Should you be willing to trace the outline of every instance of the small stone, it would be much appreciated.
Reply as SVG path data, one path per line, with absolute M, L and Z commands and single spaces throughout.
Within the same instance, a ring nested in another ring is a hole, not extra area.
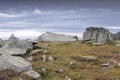
M 28 61 L 32 61 L 33 59 L 33 57 L 31 56 L 27 58 Z
M 74 63 L 72 60 L 69 64 L 69 65 L 73 65 Z
M 103 67 L 109 67 L 110 65 L 110 63 L 108 62 L 100 65 Z
M 84 58 L 92 60 L 96 60 L 97 58 L 94 56 L 81 56 L 81 58 Z
M 42 55 L 42 58 L 41 56 L 42 61 L 44 61 L 45 63 L 46 59 L 46 55 Z
M 71 80 L 71 79 L 68 74 L 67 76 L 66 74 L 65 79 L 66 80 Z
M 46 68 L 44 67 L 42 67 L 41 70 L 42 74 L 46 74 L 47 72 Z
M 34 79 L 40 78 L 40 74 L 37 72 L 33 70 L 29 70 L 29 71 L 25 73 L 25 75 L 33 78 Z
M 57 72 L 58 73 L 60 74 L 65 72 L 64 69 L 58 69 Z
M 48 61 L 54 61 L 54 58 L 50 56 L 48 57 Z

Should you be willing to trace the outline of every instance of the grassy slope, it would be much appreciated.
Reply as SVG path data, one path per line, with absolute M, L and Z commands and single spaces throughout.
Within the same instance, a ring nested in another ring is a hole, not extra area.
M 108 45 L 96 46 L 92 46 L 87 44 L 83 44 L 81 41 L 77 41 L 77 42 L 57 43 L 40 43 L 36 45 L 40 45 L 49 44 L 49 48 L 47 49 L 49 52 L 49 54 L 45 54 L 48 58 L 48 56 L 52 56 L 58 59 L 52 62 L 48 61 L 44 62 L 40 59 L 43 54 L 44 53 L 37 53 L 34 55 L 32 56 L 34 57 L 32 62 L 34 70 L 40 73 L 42 73 L 41 72 L 40 68 L 45 67 L 47 68 L 48 72 L 49 73 L 45 76 L 43 76 L 44 80 L 65 80 L 65 78 L 64 78 L 66 74 L 69 74 L 72 79 L 73 80 L 107 80 L 113 80 L 117 78 L 120 78 L 120 68 L 118 67 L 103 69 L 102 68 L 100 65 L 100 64 L 108 62 L 111 58 L 112 59 L 120 60 L 120 55 L 119 57 L 120 51 L 120 47 L 116 47 L 113 45 Z M 84 60 L 79 57 L 82 55 L 92 55 L 97 57 L 97 60 L 94 61 Z M 65 70 L 65 72 L 61 74 L 57 74 L 56 71 L 61 68 Z M 71 66 L 68 65 L 72 60 L 75 64 Z M 13 78 L 15 79 L 12 78 L 13 80 L 18 80 L 19 75 Z M 23 74 L 23 72 L 20 76 L 25 78 L 22 74 Z M 77 76 L 80 76 L 80 78 L 77 78 Z M 26 79 L 24 80 L 31 80 L 26 78 Z M 30 56 L 31 55 L 27 55 L 26 57 Z M 102 79 L 103 78 L 105 79 Z

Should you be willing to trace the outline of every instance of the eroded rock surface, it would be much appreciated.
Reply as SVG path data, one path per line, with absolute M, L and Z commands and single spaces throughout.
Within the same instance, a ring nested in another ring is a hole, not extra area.
M 86 29 L 86 31 L 83 36 L 84 36 L 83 39 L 83 41 L 87 43 L 87 42 L 90 43 L 88 42 L 95 43 L 102 43 L 111 42 L 112 40 L 112 33 L 110 33 L 108 29 L 95 27 L 90 27 Z

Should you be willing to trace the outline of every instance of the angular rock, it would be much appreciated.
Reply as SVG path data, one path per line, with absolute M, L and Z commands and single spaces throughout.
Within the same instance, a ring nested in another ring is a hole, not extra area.
M 85 31 L 83 38 L 83 42 L 90 43 L 88 42 L 93 43 L 108 43 L 112 41 L 112 33 L 110 33 L 108 29 L 95 27 L 89 27 L 86 29 L 86 33 Z
M 0 47 L 0 53 L 5 54 L 5 53 L 13 55 L 22 55 L 28 52 L 30 52 L 31 49 L 32 51 L 33 45 L 32 44 L 24 40 L 20 40 L 16 37 L 13 35 L 11 35 L 11 36 L 5 43 L 2 47 L 1 49 Z
M 37 40 L 39 41 L 48 42 L 61 42 L 72 41 L 76 41 L 76 39 L 77 41 L 76 36 L 72 36 L 63 34 L 58 34 L 50 32 L 47 32 L 39 36 Z
M 0 70 L 5 70 L 6 69 L 10 70 L 14 70 L 14 72 L 18 73 L 24 70 L 28 70 L 32 69 L 32 67 L 31 63 L 27 61 L 21 57 L 12 56 L 8 55 L 0 55 Z
M 29 77 L 32 77 L 33 79 L 37 79 L 41 77 L 39 73 L 33 70 L 30 70 L 26 72 L 25 75 Z
M 120 40 L 120 30 L 118 33 L 114 34 L 113 35 L 113 40 L 118 41 Z

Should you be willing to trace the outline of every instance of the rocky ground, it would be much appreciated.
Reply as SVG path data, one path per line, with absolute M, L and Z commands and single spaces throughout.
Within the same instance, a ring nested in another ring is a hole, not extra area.
M 34 71 L 32 71 L 32 70 L 26 73 L 27 72 L 23 71 L 22 72 L 18 74 L 14 73 L 14 71 L 10 70 L 4 70 L 0 72 L 0 80 L 120 80 L 120 42 L 119 42 L 108 44 L 98 46 L 94 46 L 91 44 L 85 44 L 80 41 L 74 41 L 74 42 L 50 43 L 41 43 L 41 42 L 35 45 L 39 48 L 32 51 L 32 52 L 23 56 L 23 58 L 31 62 Z M 42 78 L 34 78 L 36 77 L 40 77 Z M 33 72 L 36 71 L 37 73 Z M 40 76 L 39 75 L 40 73 Z

